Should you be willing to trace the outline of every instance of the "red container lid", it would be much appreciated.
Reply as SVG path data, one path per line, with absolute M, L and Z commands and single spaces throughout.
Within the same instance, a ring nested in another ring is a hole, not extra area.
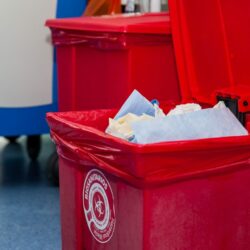
M 166 13 L 142 14 L 128 14 L 112 15 L 93 17 L 83 17 L 73 18 L 55 19 L 47 20 L 45 25 L 51 28 L 64 29 L 83 31 L 106 32 L 132 33 L 149 34 L 170 34 L 170 21 L 169 14 L 165 12 Z
M 243 105 L 250 101 L 250 34 L 249 30 L 250 18 L 250 0 L 244 0 L 235 1 L 231 0 L 211 0 L 207 1 L 195 0 L 169 0 L 169 4 L 173 37 L 181 87 L 184 100 L 193 99 L 203 103 L 214 104 L 216 95 L 222 95 L 234 98 L 239 99 L 239 104 L 242 112 L 246 111 L 250 111 L 248 105 Z

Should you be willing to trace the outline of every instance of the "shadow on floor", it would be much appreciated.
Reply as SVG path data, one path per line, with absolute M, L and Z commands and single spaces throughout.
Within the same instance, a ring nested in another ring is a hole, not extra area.
M 48 158 L 54 150 L 54 146 L 47 135 L 42 137 L 42 150 L 36 162 L 30 160 L 26 151 L 26 138 L 22 137 L 15 143 L 9 143 L 4 138 L 0 137 L 0 229 L 0 243 L 1 249 L 9 250 L 22 249 L 29 250 L 38 249 L 54 250 L 61 249 L 59 210 L 59 191 L 57 187 L 49 185 L 47 174 L 47 162 Z

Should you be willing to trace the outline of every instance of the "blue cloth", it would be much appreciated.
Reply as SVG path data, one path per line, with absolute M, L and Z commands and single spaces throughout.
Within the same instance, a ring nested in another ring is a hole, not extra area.
M 132 123 L 132 128 L 134 132 L 135 138 L 134 142 L 142 144 L 170 141 L 189 140 L 207 138 L 211 138 L 232 136 L 236 136 L 247 135 L 248 133 L 244 127 L 240 123 L 229 109 L 225 107 L 226 108 L 214 108 L 204 109 L 197 111 L 176 115 L 172 115 L 147 121 L 140 121 Z
M 153 116 L 155 115 L 155 110 L 151 102 L 148 100 L 143 96 L 136 90 L 135 89 L 122 106 L 119 111 L 116 115 L 114 119 L 118 119 L 123 116 L 129 113 L 132 113 L 139 116 L 143 114 L 145 114 Z

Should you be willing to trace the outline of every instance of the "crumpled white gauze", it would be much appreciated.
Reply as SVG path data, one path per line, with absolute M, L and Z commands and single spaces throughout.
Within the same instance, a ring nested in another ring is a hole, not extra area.
M 167 116 L 174 115 L 184 114 L 187 113 L 197 111 L 202 109 L 200 105 L 195 103 L 187 103 L 189 104 L 185 104 L 177 105 L 174 109 L 170 110 L 168 114 L 167 115 Z
M 150 101 L 148 100 L 136 90 L 134 90 L 122 106 L 119 111 L 116 115 L 114 119 L 116 120 L 117 119 L 124 116 L 129 113 L 132 113 L 139 116 L 145 114 L 153 116 L 155 115 L 155 111 L 154 107 Z
M 124 116 L 116 120 L 109 118 L 109 125 L 106 130 L 105 132 L 112 135 L 129 141 L 133 140 L 134 136 L 134 135 L 133 131 L 131 127 L 131 123 L 138 121 L 144 121 L 152 119 L 154 119 L 154 117 L 144 114 L 140 116 L 130 113 L 129 113 Z
M 247 131 L 241 124 L 229 109 L 225 107 L 219 108 L 212 108 L 199 110 L 195 112 L 191 112 L 177 115 L 173 115 L 167 116 L 163 118 L 154 119 L 149 121 L 141 121 L 132 123 L 131 126 L 134 133 L 135 141 L 140 144 L 144 144 L 168 141 L 174 141 L 185 140 L 220 137 L 235 136 L 248 135 Z

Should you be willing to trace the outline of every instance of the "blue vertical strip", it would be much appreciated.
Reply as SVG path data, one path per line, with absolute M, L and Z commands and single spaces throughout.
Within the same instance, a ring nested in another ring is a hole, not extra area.
M 56 16 L 57 18 L 72 17 L 76 17 L 81 16 L 86 6 L 86 0 L 58 0 L 57 5 L 57 11 Z

